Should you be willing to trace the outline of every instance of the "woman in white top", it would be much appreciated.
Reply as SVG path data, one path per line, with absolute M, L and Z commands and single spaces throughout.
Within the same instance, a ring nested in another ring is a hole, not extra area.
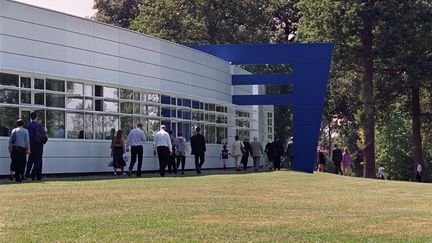
M 239 136 L 235 136 L 235 140 L 236 140 L 232 146 L 232 151 L 231 153 L 234 158 L 236 162 L 236 170 L 239 171 L 241 170 L 241 161 L 243 154 L 244 146 L 242 142 L 239 138 Z

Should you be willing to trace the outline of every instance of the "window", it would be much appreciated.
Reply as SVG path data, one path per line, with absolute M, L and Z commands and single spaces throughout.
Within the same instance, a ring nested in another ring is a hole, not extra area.
M 141 114 L 140 105 L 139 103 L 134 103 L 133 106 L 133 113 L 139 115 Z
M 37 89 L 44 90 L 45 88 L 45 81 L 44 79 L 40 79 L 36 78 L 34 81 L 34 88 Z
M 81 83 L 72 82 L 68 81 L 67 84 L 67 92 L 70 93 L 82 96 L 83 94 L 83 84 Z
M 17 104 L 19 104 L 19 92 L 18 90 L 8 89 L 2 89 L 4 88 L 0 89 L 0 103 Z
M 126 117 L 120 117 L 120 130 L 121 128 L 124 132 L 125 140 L 131 130 L 134 128 L 134 121 L 133 117 L 129 116 L 124 116 Z
M 140 92 L 134 91 L 134 100 L 136 101 L 140 101 Z
M 273 113 L 272 112 L 268 112 L 267 116 L 268 118 L 272 118 L 273 117 Z
M 118 102 L 112 101 L 103 101 L 103 111 L 106 112 L 110 112 L 115 113 L 119 112 L 119 107 Z
M 161 98 L 161 103 L 164 104 L 170 104 L 171 102 L 171 98 L 170 96 L 162 95 Z
M 151 119 L 147 120 L 147 136 L 149 141 L 152 141 L 154 137 L 154 134 L 158 132 L 159 130 L 159 122 L 158 120 L 154 120 Z
M 46 125 L 47 129 L 48 137 L 53 138 L 65 138 L 65 115 L 64 111 L 60 111 L 48 110 L 46 112 Z
M 156 103 L 160 103 L 160 98 L 159 94 L 147 94 L 147 101 L 149 102 Z
M 205 135 L 204 133 L 207 144 L 208 143 L 214 144 L 215 143 L 216 131 L 216 127 L 213 125 L 206 125 L 205 128 Z
M 272 119 L 268 119 L 268 125 L 271 126 L 273 125 Z
M 20 90 L 22 91 L 20 91 L 21 93 L 21 103 L 26 104 L 31 104 L 31 91 Z
M 193 111 L 192 114 L 192 120 L 197 121 L 204 121 L 204 113 L 202 112 Z
M 93 129 L 93 114 L 84 114 L 84 132 L 85 130 L 84 137 L 86 139 L 92 139 L 94 138 Z
M 191 118 L 191 111 L 185 110 L 178 110 L 177 113 L 177 117 L 180 118 L 188 120 L 191 120 L 192 116 Z
M 93 96 L 93 86 L 91 85 L 84 85 L 84 95 L 87 96 Z
M 161 116 L 163 117 L 167 117 L 167 118 L 171 117 L 171 109 L 169 108 L 164 107 L 162 108 L 161 109 Z
M 47 93 L 46 96 L 46 106 L 49 107 L 65 108 L 65 97 L 64 95 L 54 94 Z
M 19 79 L 17 78 L 20 76 L 12 74 L 0 73 L 0 85 L 11 86 L 15 87 L 19 87 L 18 82 Z
M 31 78 L 27 77 L 21 77 L 20 80 L 21 82 L 20 87 L 25 88 L 31 88 Z
M 93 99 L 85 98 L 84 101 L 84 110 L 93 110 Z
M 200 102 L 198 101 L 192 101 L 192 108 L 197 109 L 199 109 L 200 105 Z
M 216 134 L 217 138 L 216 143 L 219 144 L 226 144 L 227 142 L 227 129 L 228 131 L 227 127 L 216 127 Z
M 273 131 L 272 127 L 268 127 L 268 133 L 271 133 L 269 134 L 273 133 Z
M 147 106 L 147 115 L 150 116 L 156 117 L 159 116 L 159 107 L 157 106 L 149 106 L 151 105 Z
M 12 131 L 15 126 L 15 124 L 19 114 L 19 110 L 18 108 L 4 107 L 0 107 L 0 136 L 10 136 L 10 132 Z
M 103 97 L 113 99 L 118 99 L 119 97 L 118 93 L 118 89 L 117 88 L 107 87 L 103 87 Z
M 57 91 L 61 92 L 65 92 L 65 82 L 61 80 L 50 79 L 46 79 L 46 90 Z
M 133 112 L 133 103 L 131 102 L 122 102 L 120 106 L 120 111 L 121 113 L 132 114 Z
M 67 138 L 76 139 L 84 139 L 84 114 L 80 113 L 67 113 L 66 116 L 66 128 Z
M 44 93 L 40 92 L 39 93 L 35 93 L 34 96 L 34 101 L 35 105 L 40 105 L 44 106 L 45 104 L 45 98 Z
M 183 134 L 184 138 L 188 141 L 190 140 L 191 132 L 191 124 L 188 122 L 179 122 L 177 125 L 178 133 L 180 130 Z
M 113 131 L 117 132 L 119 125 L 119 118 L 116 116 L 104 116 L 103 119 L 103 139 L 108 140 L 112 140 L 114 135 L 116 134 L 112 135 Z
M 70 109 L 81 110 L 83 109 L 83 98 L 77 98 L 70 97 L 66 98 L 66 108 Z
M 134 98 L 133 95 L 133 90 L 125 89 L 120 89 L 120 97 L 121 99 L 125 99 L 132 100 Z
M 191 100 L 189 99 L 183 99 L 178 99 L 179 103 L 179 106 L 187 107 L 191 107 Z M 181 100 L 181 104 L 180 101 L 180 100 Z
M 172 105 L 176 105 L 177 103 L 177 99 L 173 97 L 171 97 L 171 103 Z

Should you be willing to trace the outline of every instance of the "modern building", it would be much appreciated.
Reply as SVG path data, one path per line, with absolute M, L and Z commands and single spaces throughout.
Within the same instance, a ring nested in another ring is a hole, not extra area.
M 182 131 L 188 140 L 197 126 L 202 127 L 207 141 L 206 168 L 220 168 L 219 154 L 223 143 L 231 145 L 235 135 L 249 139 L 256 136 L 263 142 L 273 138 L 273 106 L 237 106 L 232 104 L 232 95 L 265 93 L 263 86 L 232 86 L 232 75 L 248 73 L 242 69 L 214 56 L 175 43 L 86 19 L 9 0 L 0 0 L 0 175 L 8 175 L 10 158 L 7 150 L 8 136 L 18 117 L 28 122 L 31 111 L 37 112 L 48 132 L 49 140 L 44 151 L 44 173 L 71 173 L 112 171 L 107 165 L 110 160 L 111 129 L 124 129 L 126 133 L 138 123 L 143 123 L 150 140 L 145 144 L 143 169 L 155 171 L 158 167 L 157 159 L 152 155 L 152 137 L 161 123 L 176 132 Z M 188 156 L 187 167 L 194 168 L 192 157 Z

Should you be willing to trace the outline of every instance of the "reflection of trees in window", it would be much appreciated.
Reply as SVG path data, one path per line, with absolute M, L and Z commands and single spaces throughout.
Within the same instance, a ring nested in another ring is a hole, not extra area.
M 22 77 L 20 78 L 21 84 L 20 82 L 20 87 L 25 88 L 31 88 L 31 78 L 27 77 Z
M 0 89 L 0 103 L 17 104 L 19 103 L 19 92 L 18 90 L 6 89 Z
M 94 138 L 93 131 L 93 114 L 88 114 L 88 113 L 84 115 L 84 138 L 87 139 L 92 139 Z
M 80 113 L 67 113 L 66 116 L 66 126 L 67 138 L 78 139 L 83 139 L 84 137 L 84 114 Z
M 87 96 L 93 96 L 93 86 L 91 85 L 84 85 L 84 95 Z
M 226 144 L 227 142 L 227 128 L 225 127 L 216 127 L 216 134 L 217 138 L 216 143 L 219 144 Z
M 204 119 L 204 114 L 203 112 L 199 112 L 193 111 L 192 114 L 192 119 L 196 121 L 203 121 Z
M 190 140 L 191 132 L 191 123 L 187 122 L 179 122 L 177 125 L 177 127 L 178 131 L 182 131 L 184 138 L 188 141 Z
M 42 79 L 35 78 L 34 83 L 34 88 L 37 89 L 44 90 L 45 88 L 45 81 L 46 80 Z
M 35 93 L 34 96 L 34 101 L 35 105 L 42 105 L 44 106 L 45 104 L 44 93 Z
M 61 111 L 47 110 L 46 113 L 46 123 L 48 135 L 48 137 L 55 138 L 64 138 L 65 136 L 65 112 Z
M 240 137 L 241 140 L 248 139 L 249 141 L 250 137 L 250 132 L 249 130 L 241 129 L 237 129 L 236 131 L 236 135 Z
M 213 144 L 215 143 L 216 131 L 216 127 L 213 125 L 206 125 L 205 128 L 205 133 L 206 143 L 210 143 Z
M 66 108 L 71 109 L 79 110 L 83 109 L 83 98 L 77 98 L 70 97 L 66 98 Z
M 120 129 L 121 129 L 124 131 L 125 139 L 129 133 L 134 127 L 134 121 L 133 117 L 126 116 L 124 117 L 120 117 Z
M 151 105 L 147 106 L 147 115 L 150 116 L 155 117 L 159 116 L 159 107 L 157 106 L 149 106 Z
M 31 91 L 26 91 L 22 90 L 20 91 L 21 93 L 21 103 L 26 104 L 31 104 Z
M 65 82 L 63 80 L 47 79 L 46 80 L 46 90 L 56 91 L 65 92 Z
M 9 86 L 18 87 L 18 77 L 20 76 L 12 74 L 0 73 L 0 84 L 2 85 Z
M 140 101 L 140 92 L 134 91 L 134 100 L 136 101 Z
M 156 103 L 160 103 L 160 95 L 158 94 L 153 94 L 149 93 L 151 94 L 147 94 L 147 101 L 149 102 Z
M 15 124 L 19 114 L 19 110 L 18 108 L 6 107 L 0 107 L 0 136 L 9 136 L 11 131 L 15 126 Z
M 103 110 L 104 112 L 108 112 L 117 113 L 119 111 L 118 102 L 112 101 L 103 101 L 103 105 L 104 109 Z
M 117 131 L 119 126 L 119 120 L 118 116 L 107 116 L 105 115 L 103 119 L 103 125 L 104 135 L 104 139 L 109 140 L 113 139 L 112 138 L 111 133 L 112 129 L 116 129 L 114 130 Z
M 96 138 L 101 140 L 105 139 L 104 134 L 103 117 L 103 115 L 95 114 L 94 117 L 94 122 L 95 126 L 94 127 Z
M 83 95 L 83 84 L 81 83 L 72 82 L 68 81 L 67 84 L 67 92 L 70 93 L 79 95 Z
M 134 103 L 133 106 L 133 114 L 137 114 L 137 115 L 141 114 L 140 105 L 139 103 Z
M 63 95 L 57 94 L 53 94 L 47 93 L 46 96 L 46 106 L 48 107 L 52 107 L 65 108 L 65 96 Z
M 155 133 L 159 131 L 160 124 L 159 120 L 156 120 L 150 119 L 146 121 L 142 124 L 148 123 L 146 125 L 147 129 L 147 133 L 148 139 L 149 141 L 153 141 L 154 135 Z
M 93 110 L 93 99 L 85 98 L 84 101 L 84 110 Z
M 134 93 L 133 90 L 125 89 L 120 89 L 120 97 L 121 99 L 125 99 L 132 100 L 133 98 Z
M 133 103 L 131 102 L 121 102 L 120 107 L 120 111 L 121 113 L 132 114 L 133 112 Z
M 118 89 L 116 88 L 107 87 L 103 87 L 103 97 L 108 98 L 114 99 L 118 99 L 119 98 Z

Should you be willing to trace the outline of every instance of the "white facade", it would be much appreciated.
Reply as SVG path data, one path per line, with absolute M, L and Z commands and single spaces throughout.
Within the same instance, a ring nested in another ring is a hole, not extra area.
M 1 102 L 0 126 L 11 128 L 11 122 L 20 116 L 24 118 L 32 111 L 42 112 L 46 119 L 44 123 L 51 137 L 44 150 L 44 173 L 67 173 L 112 171 L 107 165 L 110 159 L 110 140 L 106 140 L 109 129 L 130 129 L 131 123 L 143 122 L 150 136 L 161 122 L 168 122 L 177 129 L 189 132 L 196 126 L 203 126 L 209 141 L 204 168 L 220 168 L 222 162 L 218 159 L 223 142 L 231 144 L 236 133 L 241 130 L 248 131 L 240 133 L 261 138 L 267 137 L 266 130 L 259 121 L 267 113 L 258 107 L 237 107 L 231 104 L 233 94 L 259 94 L 258 88 L 250 86 L 232 87 L 230 75 L 245 71 L 215 57 L 178 44 L 119 28 L 77 17 L 8 0 L 0 0 L 0 74 L 0 96 Z M 9 174 L 9 156 L 7 150 L 8 137 L 0 137 L 0 175 Z M 144 170 L 157 170 L 158 160 L 152 156 L 152 145 L 150 141 L 144 145 Z M 187 168 L 194 168 L 193 158 L 187 157 Z M 61 138 L 54 137 L 62 127 L 66 130 Z M 77 136 L 77 131 L 85 133 L 85 139 Z M 247 114 L 242 118 L 236 119 L 236 114 Z M 15 117 L 8 115 L 16 112 Z M 245 124 L 249 127 L 237 127 Z

